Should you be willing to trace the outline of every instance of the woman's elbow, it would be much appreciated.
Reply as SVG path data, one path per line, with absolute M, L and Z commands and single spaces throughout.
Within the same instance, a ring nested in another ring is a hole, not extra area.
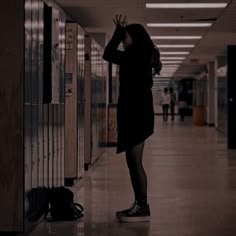
M 107 55 L 106 50 L 103 55 L 103 59 L 106 61 L 110 62 L 110 58 L 108 54 Z

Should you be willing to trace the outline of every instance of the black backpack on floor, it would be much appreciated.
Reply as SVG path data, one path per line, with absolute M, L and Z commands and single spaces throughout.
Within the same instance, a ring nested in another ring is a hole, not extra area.
M 49 221 L 68 221 L 77 219 L 83 216 L 83 213 L 84 209 L 82 205 L 74 202 L 73 197 L 74 199 L 74 195 L 72 191 L 64 187 L 53 187 L 49 189 L 49 195 L 48 193 L 49 199 L 49 208 L 45 215 L 45 219 Z M 48 217 L 49 212 L 52 218 L 48 218 Z

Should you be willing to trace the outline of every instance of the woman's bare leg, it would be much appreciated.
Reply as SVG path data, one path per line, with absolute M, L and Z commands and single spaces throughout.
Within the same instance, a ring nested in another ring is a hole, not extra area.
M 129 170 L 131 181 L 133 187 L 135 198 L 139 205 L 140 204 L 147 204 L 147 178 L 142 162 L 144 146 L 144 142 L 143 142 L 139 144 L 126 151 L 126 159 Z

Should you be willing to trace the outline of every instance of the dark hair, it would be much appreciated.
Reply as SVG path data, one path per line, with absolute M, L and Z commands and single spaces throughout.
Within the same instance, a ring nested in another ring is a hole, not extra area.
M 141 24 L 129 24 L 131 25 L 127 25 L 125 29 L 130 35 L 132 37 L 133 43 L 134 46 L 147 49 L 151 49 L 152 51 L 150 59 L 150 63 L 152 67 L 153 71 L 153 76 L 156 74 L 160 74 L 161 68 L 162 68 L 162 64 L 160 60 L 160 54 L 159 49 L 155 46 L 146 30 L 145 29 Z

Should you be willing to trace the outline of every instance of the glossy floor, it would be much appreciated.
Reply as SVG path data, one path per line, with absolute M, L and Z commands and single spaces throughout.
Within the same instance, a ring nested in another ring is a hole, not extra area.
M 109 149 L 85 175 L 75 188 L 76 200 L 85 206 L 85 216 L 76 222 L 48 223 L 42 221 L 30 236 L 45 236 L 49 235 L 64 236 L 144 236 L 148 235 L 153 236 L 236 236 L 236 151 L 227 151 L 225 137 L 214 128 L 191 126 L 191 119 L 184 122 L 175 121 L 164 124 L 157 116 L 156 123 L 156 132 L 146 143 L 144 157 L 144 163 L 148 177 L 148 193 L 151 210 L 151 223 L 121 223 L 116 220 L 115 215 L 116 210 L 129 206 L 133 200 L 133 196 L 123 153 L 117 156 L 114 149 Z

